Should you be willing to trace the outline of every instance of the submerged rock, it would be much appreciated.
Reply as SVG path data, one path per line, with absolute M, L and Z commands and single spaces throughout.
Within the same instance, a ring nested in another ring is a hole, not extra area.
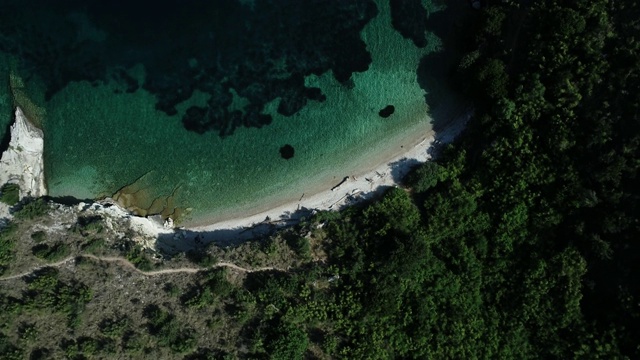
M 28 196 L 36 198 L 47 195 L 47 191 L 45 183 L 44 174 L 43 151 L 44 147 L 43 132 L 29 121 L 20 108 L 16 108 L 15 117 L 15 121 L 11 128 L 11 139 L 8 148 L 2 155 L 0 162 L 0 186 L 7 183 L 17 184 L 20 188 L 20 199 Z
M 382 118 L 387 118 L 392 115 L 395 111 L 395 107 L 393 105 L 389 105 L 379 111 L 379 116 L 384 117 Z
M 177 206 L 175 202 L 175 196 L 180 187 L 178 184 L 169 194 L 163 193 L 154 184 L 157 179 L 157 174 L 152 171 L 146 173 L 131 183 L 121 188 L 112 195 L 112 199 L 121 207 L 135 216 L 145 217 L 156 215 L 161 215 L 162 219 L 166 219 L 170 217 L 179 221 L 185 210 Z
M 287 144 L 280 148 L 280 154 L 282 158 L 287 160 L 293 157 L 294 157 L 295 150 L 294 149 L 291 145 Z

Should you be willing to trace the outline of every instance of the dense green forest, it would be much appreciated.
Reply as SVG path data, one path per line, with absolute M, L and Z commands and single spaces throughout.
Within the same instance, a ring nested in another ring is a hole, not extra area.
M 163 288 L 165 299 L 143 304 L 132 301 L 130 310 L 101 318 L 84 310 L 95 299 L 93 292 L 107 280 L 63 280 L 63 269 L 44 268 L 24 279 L 20 294 L 9 294 L 2 283 L 0 350 L 3 358 L 141 358 L 154 356 L 192 359 L 245 358 L 295 359 L 308 358 L 382 359 L 397 358 L 428 359 L 524 359 L 528 358 L 589 359 L 640 358 L 640 182 L 637 178 L 640 162 L 640 2 L 607 0 L 579 1 L 542 0 L 497 2 L 474 14 L 466 25 L 465 54 L 454 72 L 461 88 L 475 103 L 475 115 L 457 142 L 441 149 L 437 160 L 422 165 L 407 178 L 407 189 L 392 188 L 378 201 L 338 213 L 321 213 L 276 238 L 257 240 L 250 246 L 256 254 L 277 254 L 283 246 L 298 261 L 288 265 L 288 270 L 250 271 L 242 277 L 232 276 L 231 270 L 212 269 L 193 275 L 180 286 L 167 282 Z M 62 339 L 45 347 L 37 341 L 43 313 L 55 314 Z M 1 233 L 0 264 L 10 270 L 15 225 Z M 216 250 L 210 247 L 208 255 L 192 254 L 188 257 L 201 266 L 209 266 Z M 150 264 L 136 248 L 127 253 L 132 263 Z M 322 251 L 322 261 L 313 254 Z

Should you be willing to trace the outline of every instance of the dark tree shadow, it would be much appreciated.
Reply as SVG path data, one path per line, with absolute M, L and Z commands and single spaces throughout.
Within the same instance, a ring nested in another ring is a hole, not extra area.
M 168 255 L 171 255 L 192 250 L 199 250 L 204 249 L 211 244 L 221 247 L 234 246 L 248 240 L 264 238 L 271 236 L 277 231 L 282 228 L 297 224 L 304 218 L 308 218 L 314 214 L 316 210 L 303 207 L 294 212 L 286 212 L 276 219 L 266 218 L 262 221 L 251 226 L 228 229 L 223 229 L 207 231 L 197 231 L 186 229 L 176 229 L 174 233 L 170 234 L 160 234 L 156 242 L 156 247 Z
M 391 164 L 391 172 L 390 172 L 394 182 L 401 184 L 403 183 L 406 176 L 408 174 L 418 166 L 423 163 L 415 159 L 404 158 L 392 163 Z
M 441 43 L 441 50 L 425 55 L 421 60 L 417 70 L 417 80 L 420 87 L 426 92 L 425 100 L 428 107 L 434 131 L 438 133 L 449 128 L 452 122 L 469 111 L 470 104 L 459 95 L 460 91 L 459 81 L 456 77 L 459 59 L 462 54 L 461 42 L 465 35 L 465 23 L 468 17 L 476 15 L 475 11 L 471 9 L 465 1 L 448 1 L 446 9 L 429 15 L 427 22 L 427 30 L 435 35 Z
M 83 210 L 86 210 L 92 206 L 96 201 L 92 199 L 82 199 L 76 198 L 72 196 L 58 196 L 60 197 L 45 196 L 44 199 L 46 201 L 52 201 L 55 203 L 70 206 L 76 206 L 82 204 L 86 204 L 83 206 Z M 105 205 L 106 208 L 112 205 Z
M 9 147 L 9 146 L 11 139 L 11 126 L 14 122 L 15 121 L 10 121 L 7 125 L 4 132 L 2 137 L 0 140 L 0 154 L 4 153 Z M 0 184 L 0 186 L 2 185 L 4 184 Z

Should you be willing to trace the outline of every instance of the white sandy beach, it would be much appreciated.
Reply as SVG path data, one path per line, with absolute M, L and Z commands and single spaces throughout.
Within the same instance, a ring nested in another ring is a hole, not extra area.
M 361 200 L 370 198 L 389 187 L 398 185 L 398 179 L 404 176 L 414 165 L 430 160 L 430 150 L 435 142 L 442 143 L 447 143 L 453 140 L 462 130 L 471 115 L 471 111 L 466 111 L 462 116 L 458 116 L 452 119 L 443 131 L 436 134 L 433 130 L 423 134 L 413 134 L 410 145 L 389 155 L 378 165 L 363 172 L 351 174 L 342 185 L 332 190 L 332 188 L 341 182 L 342 178 L 323 186 L 324 190 L 315 193 L 306 193 L 297 201 L 293 201 L 247 216 L 235 218 L 206 225 L 191 226 L 183 229 L 183 237 L 187 239 L 197 236 L 204 242 L 251 238 L 264 232 L 264 227 L 283 226 L 296 222 L 302 216 L 308 215 L 312 210 L 337 210 Z

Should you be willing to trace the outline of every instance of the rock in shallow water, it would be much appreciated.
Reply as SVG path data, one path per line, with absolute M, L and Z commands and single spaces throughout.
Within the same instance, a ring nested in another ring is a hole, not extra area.
M 379 111 L 379 116 L 384 117 L 382 118 L 387 118 L 392 115 L 395 111 L 395 107 L 393 105 L 389 105 Z
M 287 160 L 293 157 L 294 157 L 295 150 L 294 149 L 291 145 L 287 144 L 280 148 L 280 154 L 282 158 Z

